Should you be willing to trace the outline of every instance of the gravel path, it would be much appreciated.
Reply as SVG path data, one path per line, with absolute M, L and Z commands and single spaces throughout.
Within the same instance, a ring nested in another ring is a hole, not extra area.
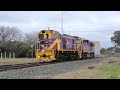
M 0 73 L 0 79 L 50 79 L 56 75 L 67 72 L 74 70 L 85 68 L 85 67 L 90 65 L 92 64 L 96 64 L 100 62 L 102 60 L 98 58 L 97 59 L 81 60 L 69 62 L 60 63 L 48 65 L 33 67 L 21 69 L 16 70 L 12 70 L 1 72 Z

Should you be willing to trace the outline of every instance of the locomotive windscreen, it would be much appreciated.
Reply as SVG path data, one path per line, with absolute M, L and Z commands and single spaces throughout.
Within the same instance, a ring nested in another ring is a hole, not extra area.
M 76 40 L 76 42 L 75 40 L 76 44 L 80 44 L 80 40 Z
M 44 29 L 42 32 L 43 33 L 45 33 Z
M 88 40 L 84 40 L 84 42 L 88 43 Z
M 93 43 L 91 43 L 92 48 L 93 47 Z
M 44 39 L 44 35 L 43 34 L 39 34 L 39 39 Z

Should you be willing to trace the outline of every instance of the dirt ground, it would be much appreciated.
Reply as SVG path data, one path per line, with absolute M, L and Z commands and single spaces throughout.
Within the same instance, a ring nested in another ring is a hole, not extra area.
M 83 69 L 81 69 L 77 70 L 64 73 L 60 74 L 54 76 L 53 79 L 108 79 L 113 77 L 114 76 L 115 78 L 120 78 L 120 74 L 118 73 L 118 69 L 116 69 L 120 67 L 115 68 L 111 66 L 118 66 L 116 65 L 120 64 L 120 57 L 108 57 L 106 58 L 99 58 L 101 61 L 100 62 L 99 64 L 92 64 L 88 66 L 84 66 L 86 67 Z M 92 67 L 91 68 L 93 67 L 93 69 L 89 69 L 88 67 Z M 104 68 L 107 67 L 108 67 L 108 69 Z M 116 77 L 115 76 L 116 74 L 118 76 Z M 102 60 L 100 59 L 104 59 Z

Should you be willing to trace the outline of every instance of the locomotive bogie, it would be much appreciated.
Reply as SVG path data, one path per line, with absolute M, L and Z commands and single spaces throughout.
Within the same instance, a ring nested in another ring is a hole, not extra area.
M 36 59 L 40 61 L 45 61 L 46 62 L 54 60 L 56 60 L 55 57 L 54 50 L 42 50 L 44 51 L 40 50 L 37 52 L 38 55 Z

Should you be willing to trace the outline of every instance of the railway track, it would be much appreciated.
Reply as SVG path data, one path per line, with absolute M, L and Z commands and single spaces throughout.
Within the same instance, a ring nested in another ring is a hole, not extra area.
M 35 62 L 33 63 L 26 63 L 20 64 L 6 65 L 0 65 L 0 72 L 9 70 L 20 69 L 25 68 L 38 66 L 51 64 L 49 63 L 45 63 Z
M 10 70 L 19 69 L 31 67 L 39 66 L 53 64 L 60 63 L 72 61 L 77 61 L 75 60 L 67 60 L 69 61 L 64 61 L 50 62 L 45 63 L 47 62 L 41 62 L 27 63 L 20 64 L 6 65 L 0 65 L 0 72 Z

